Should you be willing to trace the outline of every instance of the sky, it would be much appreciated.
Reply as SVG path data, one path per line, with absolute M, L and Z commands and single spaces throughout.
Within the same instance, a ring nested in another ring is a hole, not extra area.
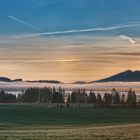
M 140 8 L 140 0 L 60 0 L 1 0 L 0 3 L 0 76 L 4 76 L 12 78 L 22 78 L 26 80 L 37 80 L 41 79 L 54 80 L 59 80 L 63 82 L 82 81 L 92 81 L 104 78 L 125 70 L 131 69 L 132 70 L 140 70 L 140 18 L 139 14 Z

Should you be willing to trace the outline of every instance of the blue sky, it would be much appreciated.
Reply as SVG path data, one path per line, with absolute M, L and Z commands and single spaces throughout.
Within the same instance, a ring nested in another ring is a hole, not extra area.
M 0 28 L 1 34 L 12 34 L 33 33 L 40 32 L 55 31 L 59 31 L 75 29 L 81 29 L 99 27 L 106 27 L 119 24 L 126 24 L 132 22 L 140 22 L 140 18 L 139 14 L 140 8 L 140 0 L 11 0 L 0 0 Z M 140 35 L 140 32 L 135 27 L 127 29 L 123 29 L 111 32 L 112 35 L 121 34 L 127 34 L 132 36 Z M 27 26 L 17 22 L 9 18 L 8 15 L 14 16 L 14 17 L 38 27 L 41 28 L 41 31 L 37 31 Z M 105 32 L 106 35 L 110 34 L 110 32 Z M 132 30 L 136 32 L 134 34 Z

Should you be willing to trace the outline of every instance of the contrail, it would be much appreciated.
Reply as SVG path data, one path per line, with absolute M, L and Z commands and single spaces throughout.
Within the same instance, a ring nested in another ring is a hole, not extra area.
M 120 35 L 119 37 L 125 40 L 127 40 L 133 45 L 137 42 L 130 37 L 124 35 Z
M 8 17 L 18 22 L 30 27 L 36 30 L 41 30 L 41 29 L 37 27 L 23 21 L 19 19 L 17 19 L 17 18 L 10 15 Z
M 40 33 L 32 34 L 28 34 L 19 36 L 15 36 L 15 38 L 20 38 L 29 37 L 33 37 L 47 35 L 56 35 L 65 34 L 78 33 L 91 32 L 95 32 L 106 31 L 120 29 L 132 27 L 138 27 L 140 26 L 140 22 L 136 22 L 136 23 L 123 24 L 111 26 L 109 27 L 105 27 L 91 28 L 84 29 L 78 30 L 69 30 L 63 31 L 49 32 Z

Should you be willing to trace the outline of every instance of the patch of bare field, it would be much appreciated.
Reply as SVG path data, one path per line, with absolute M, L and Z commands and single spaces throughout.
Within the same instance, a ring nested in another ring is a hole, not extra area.
M 84 126 L 76 127 L 64 127 L 58 128 L 60 127 L 42 129 L 38 130 L 18 130 L 18 127 L 17 130 L 0 130 L 0 140 L 140 140 L 140 124 L 129 124 L 131 125 L 126 125 L 108 126 L 99 126 L 101 127 L 88 126 L 82 127 Z

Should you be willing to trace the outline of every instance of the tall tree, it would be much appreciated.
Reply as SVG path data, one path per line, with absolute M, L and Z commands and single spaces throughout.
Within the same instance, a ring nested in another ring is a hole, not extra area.
M 71 94 L 71 103 L 76 103 L 77 99 L 76 101 L 76 91 L 73 91 Z
M 91 90 L 89 94 L 89 103 L 96 103 L 97 99 L 95 93 Z
M 127 105 L 133 107 L 137 106 L 136 105 L 136 99 L 137 101 L 136 96 L 136 95 L 134 91 L 131 89 L 129 89 L 127 96 Z

